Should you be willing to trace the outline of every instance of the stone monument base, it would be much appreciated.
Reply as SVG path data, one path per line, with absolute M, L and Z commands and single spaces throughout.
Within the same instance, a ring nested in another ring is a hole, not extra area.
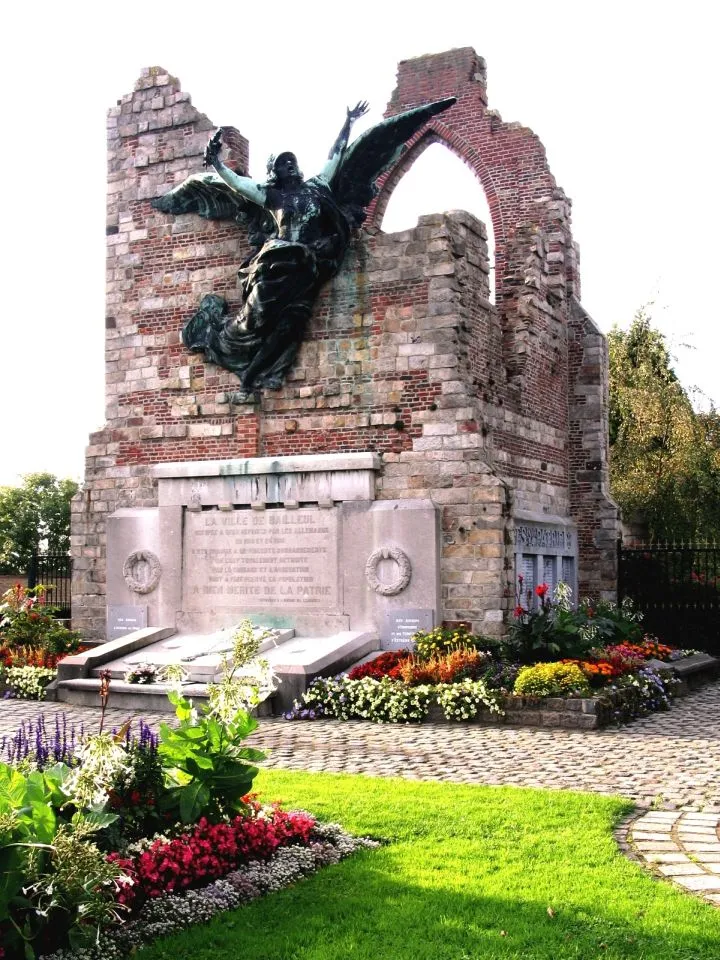
M 141 664 L 151 664 L 159 668 L 179 664 L 188 678 L 182 689 L 186 696 L 201 702 L 208 697 L 208 685 L 221 677 L 223 657 L 232 649 L 232 628 L 211 634 L 178 634 L 170 628 L 157 630 L 151 628 L 138 631 L 80 654 L 65 658 L 58 666 L 58 680 L 53 692 L 57 700 L 87 706 L 99 706 L 100 673 L 110 671 L 112 706 L 135 711 L 172 712 L 173 708 L 166 695 L 170 688 L 167 683 L 137 684 L 125 682 L 124 678 L 129 671 Z M 279 682 L 276 690 L 260 710 L 260 714 L 281 713 L 289 709 L 315 677 L 336 675 L 378 648 L 380 638 L 374 632 L 345 631 L 329 636 L 296 636 L 294 629 L 270 630 L 271 636 L 261 643 L 260 656 L 269 662 Z M 258 631 L 265 632 L 265 627 L 256 625 Z

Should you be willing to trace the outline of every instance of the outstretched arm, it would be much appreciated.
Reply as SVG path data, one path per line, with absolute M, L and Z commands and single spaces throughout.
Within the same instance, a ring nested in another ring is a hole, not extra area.
M 266 206 L 266 192 L 265 187 L 248 177 L 244 177 L 237 174 L 224 165 L 220 159 L 220 153 L 222 146 L 222 127 L 218 129 L 208 143 L 204 156 L 204 167 L 213 166 L 219 176 L 231 189 L 247 199 L 261 206 Z
M 329 181 L 331 180 L 335 173 L 348 143 L 350 133 L 353 123 L 359 118 L 368 112 L 369 106 L 366 101 L 361 101 L 352 109 L 348 108 L 345 122 L 331 150 L 327 161 L 321 172 L 320 176 Z

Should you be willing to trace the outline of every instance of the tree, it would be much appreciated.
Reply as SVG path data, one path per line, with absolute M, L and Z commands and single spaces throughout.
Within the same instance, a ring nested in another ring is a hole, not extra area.
M 78 489 L 78 483 L 69 479 L 59 479 L 49 473 L 25 474 L 19 487 L 0 486 L 0 572 L 8 573 L 25 572 L 34 552 L 67 553 L 70 542 L 70 501 Z
M 614 327 L 608 337 L 610 361 L 610 448 L 611 488 L 626 520 L 640 520 L 646 524 L 651 537 L 663 539 L 716 539 L 720 534 L 720 419 L 714 409 L 707 414 L 695 413 L 688 395 L 676 376 L 664 335 L 653 328 L 647 312 L 640 310 L 626 332 Z

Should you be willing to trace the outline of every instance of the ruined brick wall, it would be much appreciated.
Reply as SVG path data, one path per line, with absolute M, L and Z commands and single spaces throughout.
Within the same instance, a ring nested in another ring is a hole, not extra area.
M 568 202 L 550 175 L 542 146 L 533 133 L 487 110 L 484 62 L 469 48 L 401 63 L 389 113 L 452 94 L 459 102 L 422 132 L 387 178 L 339 276 L 321 293 L 306 341 L 283 390 L 265 393 L 258 404 L 230 404 L 238 379 L 185 351 L 179 333 L 203 294 L 213 291 L 237 302 L 236 268 L 245 255 L 242 232 L 234 225 L 204 221 L 192 214 L 173 218 L 151 209 L 150 200 L 198 169 L 212 123 L 194 108 L 176 80 L 158 67 L 144 72 L 135 90 L 109 113 L 107 358 L 107 422 L 88 447 L 86 483 L 73 504 L 74 623 L 89 636 L 104 635 L 105 516 L 120 507 L 154 506 L 157 498 L 149 467 L 159 462 L 370 449 L 384 455 L 378 497 L 429 497 L 443 509 L 443 619 L 472 621 L 478 630 L 498 633 L 513 597 L 513 510 L 522 509 L 576 517 L 584 533 L 581 580 L 608 592 L 613 574 L 606 562 L 614 509 L 604 494 L 606 459 L 602 435 L 591 409 L 602 390 L 602 336 L 569 313 L 578 292 Z M 443 142 L 476 171 L 488 195 L 496 242 L 496 307 L 489 302 L 486 236 L 482 225 L 467 214 L 424 216 L 415 230 L 386 236 L 377 229 L 394 185 L 429 142 Z M 228 127 L 232 165 L 247 170 L 247 141 Z M 591 507 L 585 498 L 588 462 L 605 464 L 595 475 Z
M 227 372 L 210 369 L 184 349 L 179 335 L 184 322 L 208 287 L 235 297 L 237 264 L 245 255 L 242 236 L 233 225 L 210 223 L 194 216 L 169 218 L 153 211 L 149 201 L 200 168 L 203 150 L 214 125 L 194 108 L 177 80 L 160 68 L 145 69 L 134 90 L 108 112 L 107 274 L 106 320 L 106 423 L 104 429 L 90 436 L 84 488 L 74 500 L 72 521 L 73 579 L 73 621 L 89 637 L 104 637 L 105 612 L 105 517 L 118 508 L 156 505 L 156 489 L 147 467 L 154 462 L 255 455 L 257 448 L 257 417 L 251 413 L 241 417 L 218 399 L 234 380 Z M 235 130 L 227 128 L 224 139 L 231 148 L 228 163 L 240 172 L 247 172 L 248 144 Z
M 572 517 L 578 524 L 580 547 L 579 583 L 581 591 L 612 597 L 616 589 L 615 542 L 619 529 L 616 506 L 609 496 L 607 436 L 607 351 L 604 337 L 581 307 L 577 248 L 571 234 L 571 204 L 550 171 L 542 142 L 531 130 L 517 123 L 505 123 L 497 111 L 488 108 L 485 61 L 468 47 L 400 63 L 396 87 L 385 114 L 390 116 L 430 99 L 455 95 L 459 102 L 420 131 L 397 166 L 386 176 L 370 218 L 370 227 L 379 225 L 394 187 L 419 155 L 432 143 L 442 143 L 473 170 L 484 189 L 491 215 L 496 246 L 496 301 L 502 333 L 503 359 L 494 358 L 484 376 L 476 376 L 478 394 L 495 396 L 482 427 L 487 430 L 495 464 L 513 487 L 513 507 Z M 480 351 L 487 350 L 487 341 L 481 341 Z

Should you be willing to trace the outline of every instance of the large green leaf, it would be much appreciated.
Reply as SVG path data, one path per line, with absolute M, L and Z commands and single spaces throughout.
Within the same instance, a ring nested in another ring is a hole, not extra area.
M 7 812 L 21 808 L 27 803 L 27 779 L 17 771 L 3 763 L 0 767 L 0 812 Z
M 199 777 L 202 779 L 207 779 L 203 771 L 212 771 L 214 767 L 213 762 L 207 757 L 197 755 L 192 757 L 188 757 L 185 762 L 185 770 L 194 777 Z
M 194 823 L 201 815 L 210 802 L 210 792 L 207 786 L 199 781 L 194 781 L 184 787 L 180 788 L 180 800 L 179 807 L 181 819 L 184 823 Z
M 43 770 L 43 776 L 45 784 L 49 793 L 49 798 L 54 807 L 59 808 L 68 801 L 67 795 L 63 789 L 64 785 L 71 774 L 71 768 L 63 763 L 58 763 Z
M 266 752 L 254 748 L 244 747 L 238 750 L 233 755 L 239 759 L 248 760 L 254 762 L 261 762 L 267 759 L 268 756 Z
M 258 773 L 258 768 L 244 765 L 238 765 L 236 769 L 225 772 L 221 774 L 216 774 L 212 779 L 212 787 L 218 792 L 224 794 L 232 794 L 236 792 L 241 795 L 247 792 L 250 788 L 254 779 Z
M 54 838 L 57 828 L 56 814 L 52 807 L 47 803 L 43 801 L 32 801 L 30 805 L 32 813 L 32 832 L 34 835 L 33 839 L 37 839 L 40 843 L 50 844 Z
M 85 812 L 76 812 L 72 818 L 71 823 L 76 826 L 81 826 L 89 827 L 94 830 L 100 830 L 109 826 L 118 820 L 118 815 L 105 812 L 101 810 L 92 810 Z
M 238 710 L 229 726 L 232 732 L 232 739 L 243 739 L 252 733 L 258 726 L 258 720 L 246 711 L 242 710 Z
M 32 771 L 27 778 L 27 802 L 44 802 L 48 799 L 49 790 L 43 774 L 39 771 Z
M 176 736 L 180 736 L 188 740 L 200 740 L 205 738 L 206 734 L 202 727 L 198 725 L 184 727 L 179 730 L 175 731 Z

